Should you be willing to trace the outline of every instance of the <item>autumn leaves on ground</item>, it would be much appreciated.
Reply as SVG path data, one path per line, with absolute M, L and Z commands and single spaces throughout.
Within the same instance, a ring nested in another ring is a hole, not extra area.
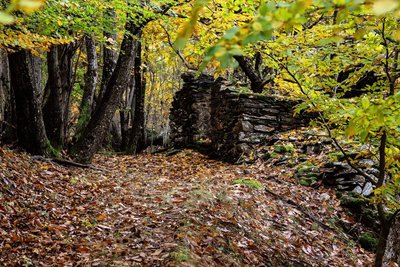
M 174 155 L 158 154 L 146 154 L 135 156 L 120 156 L 100 155 L 96 157 L 92 168 L 63 167 L 54 163 L 33 159 L 28 155 L 15 152 L 3 147 L 0 152 L 0 266 L 7 266 L 333 266 L 365 266 L 371 264 L 374 254 L 365 251 L 330 222 L 337 220 L 352 220 L 343 214 L 333 191 L 322 187 L 315 189 L 298 185 L 290 176 L 290 170 L 283 166 L 273 166 L 263 163 L 251 165 L 233 165 L 212 160 L 194 151 L 184 150 Z M 253 181 L 248 183 L 236 181 Z

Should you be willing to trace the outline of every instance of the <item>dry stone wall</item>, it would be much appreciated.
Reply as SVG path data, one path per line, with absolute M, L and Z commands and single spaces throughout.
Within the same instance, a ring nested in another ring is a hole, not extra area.
M 231 160 L 237 160 L 241 155 L 251 153 L 255 146 L 269 141 L 276 133 L 306 125 L 309 120 L 306 116 L 294 116 L 293 109 L 297 102 L 272 96 L 267 96 L 252 94 L 240 94 L 235 91 L 223 80 L 214 80 L 212 76 L 203 75 L 196 79 L 190 73 L 182 76 L 184 82 L 183 87 L 175 96 L 170 118 L 171 124 L 171 140 L 175 147 L 184 147 L 200 141 L 210 141 L 214 152 L 219 156 Z
M 172 103 L 172 108 L 170 114 L 170 125 L 171 129 L 170 138 L 175 147 L 187 147 L 201 140 L 209 140 L 211 125 L 210 111 L 211 95 L 211 87 L 214 86 L 215 82 L 212 76 L 205 75 L 195 78 L 195 75 L 191 73 L 182 74 L 183 86 L 181 90 L 177 92 Z

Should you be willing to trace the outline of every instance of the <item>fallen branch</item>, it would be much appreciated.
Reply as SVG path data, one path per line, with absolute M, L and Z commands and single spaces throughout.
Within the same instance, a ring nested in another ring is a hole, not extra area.
M 71 167 L 86 168 L 103 171 L 110 172 L 110 170 L 105 169 L 94 166 L 91 164 L 84 164 L 80 163 L 65 159 L 49 158 L 48 158 L 41 156 L 32 156 L 32 159 L 48 162 L 52 162 L 66 167 Z

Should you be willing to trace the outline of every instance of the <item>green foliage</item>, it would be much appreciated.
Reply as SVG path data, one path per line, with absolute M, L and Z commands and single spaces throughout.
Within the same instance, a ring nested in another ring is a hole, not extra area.
M 359 237 L 358 240 L 362 247 L 371 251 L 375 251 L 377 247 L 378 243 L 378 239 L 373 235 L 375 234 L 368 232 L 364 232 L 366 233 L 362 233 Z
M 275 145 L 274 148 L 274 152 L 283 154 L 286 153 L 292 153 L 294 152 L 294 148 L 293 144 L 289 143 L 290 144 L 279 145 Z

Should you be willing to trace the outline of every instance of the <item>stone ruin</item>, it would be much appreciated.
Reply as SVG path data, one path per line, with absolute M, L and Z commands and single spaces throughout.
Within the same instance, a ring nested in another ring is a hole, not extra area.
M 216 80 L 211 76 L 203 74 L 197 78 L 192 74 L 187 73 L 181 76 L 184 82 L 182 89 L 175 95 L 170 116 L 171 136 L 172 144 L 176 147 L 185 147 L 192 146 L 200 142 L 210 144 L 214 153 L 218 156 L 227 160 L 237 160 L 243 155 L 248 155 L 256 146 L 270 141 L 276 133 L 304 126 L 309 122 L 311 116 L 294 116 L 293 109 L 298 102 L 273 96 L 269 96 L 254 94 L 242 94 L 235 91 L 233 86 L 221 79 Z

